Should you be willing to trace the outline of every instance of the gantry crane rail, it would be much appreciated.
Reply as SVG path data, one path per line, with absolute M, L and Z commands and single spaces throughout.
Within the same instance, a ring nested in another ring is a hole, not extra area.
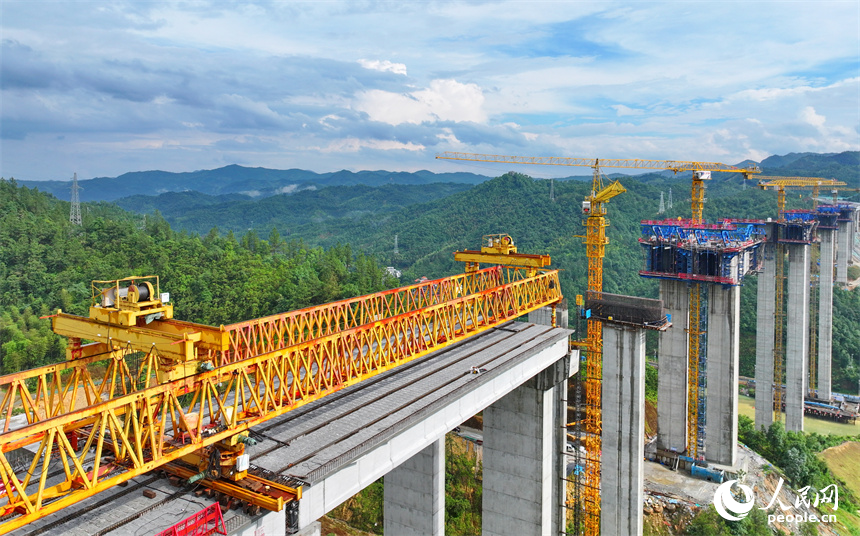
M 136 390 L 124 387 L 134 376 L 124 364 L 123 353 L 112 349 L 112 360 L 118 363 L 100 385 L 108 384 L 100 392 L 85 366 L 104 356 L 96 355 L 0 380 L 9 387 L 3 413 L 11 415 L 16 391 L 25 402 L 28 424 L 18 429 L 5 428 L 0 438 L 0 477 L 4 486 L 6 504 L 0 503 L 0 533 L 5 533 L 146 472 L 201 453 L 204 448 L 219 444 L 235 455 L 244 451 L 242 432 L 319 398 L 544 306 L 552 305 L 562 299 L 557 270 L 534 272 L 496 267 L 366 296 L 365 315 L 344 312 L 363 309 L 345 307 L 347 301 L 326 305 L 319 324 L 307 323 L 307 310 L 292 318 L 301 320 L 292 332 L 305 337 L 300 343 L 281 330 L 290 315 L 277 315 L 238 326 L 240 344 L 258 354 L 238 360 L 239 349 L 207 353 L 215 368 L 161 383 L 147 380 L 144 388 Z M 39 445 L 27 472 L 13 469 L 7 454 L 13 447 Z M 80 388 L 93 396 L 76 405 L 66 396 Z M 63 469 L 59 479 L 48 478 L 51 459 L 59 459 Z M 273 328 L 248 331 L 251 325 Z M 36 382 L 34 393 L 27 387 Z M 298 498 L 301 489 L 291 491 Z
M 745 178 L 761 172 L 754 163 L 744 168 L 713 162 L 665 160 L 516 156 L 453 152 L 444 152 L 436 155 L 437 159 L 457 160 L 520 164 L 591 167 L 593 171 L 592 188 L 583 205 L 583 212 L 587 215 L 585 240 L 588 263 L 588 292 L 602 292 L 603 276 L 602 264 L 608 240 L 606 236 L 607 219 L 604 204 L 625 190 L 617 180 L 604 188 L 600 168 L 653 169 L 677 172 L 693 171 L 691 199 L 692 214 L 694 221 L 701 222 L 704 200 L 704 180 L 710 179 L 710 172 L 742 173 Z M 580 344 L 586 349 L 586 361 L 584 381 L 576 383 L 576 397 L 580 396 L 581 384 L 585 387 L 584 417 L 577 416 L 577 426 L 585 425 L 584 435 L 578 427 L 575 433 L 586 446 L 586 458 L 582 477 L 574 481 L 577 508 L 575 512 L 574 525 L 588 536 L 600 534 L 600 462 L 601 440 L 602 322 L 588 319 L 586 340 Z M 691 335 L 691 354 L 699 358 L 698 349 L 702 335 L 697 323 Z M 694 420 L 690 421 L 690 430 L 698 430 L 696 405 L 692 403 L 688 409 Z M 701 303 L 699 283 L 693 283 L 696 292 L 691 291 L 691 305 Z M 698 378 L 691 375 L 688 379 L 689 388 L 698 396 Z M 577 465 L 581 465 L 579 450 L 576 450 Z M 577 412 L 581 405 L 577 399 Z

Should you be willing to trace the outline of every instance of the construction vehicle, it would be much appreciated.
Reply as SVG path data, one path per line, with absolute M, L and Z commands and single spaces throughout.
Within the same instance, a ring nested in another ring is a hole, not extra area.
M 704 201 L 704 181 L 711 179 L 711 172 L 742 173 L 745 177 L 761 172 L 757 166 L 751 165 L 745 168 L 710 162 L 660 160 L 514 156 L 452 152 L 436 154 L 437 159 L 540 165 L 591 167 L 593 171 L 591 191 L 582 204 L 586 230 L 585 240 L 588 263 L 588 291 L 599 293 L 603 288 L 603 260 L 608 242 L 606 235 L 607 220 L 605 204 L 614 197 L 626 191 L 617 179 L 604 187 L 601 168 L 669 170 L 674 172 L 692 171 L 691 207 L 694 221 L 701 223 Z M 597 535 L 600 531 L 600 478 L 602 346 L 602 322 L 588 319 L 586 340 L 574 343 L 586 350 L 585 372 L 576 383 L 575 395 L 577 411 L 585 414 L 575 420 L 583 426 L 575 426 L 575 435 L 585 444 L 587 452 L 586 459 L 582 460 L 577 456 L 577 464 L 586 467 L 581 478 L 574 479 L 574 492 L 577 504 L 574 510 L 574 526 L 588 536 Z M 689 405 L 689 434 L 695 438 L 698 433 L 698 400 L 703 398 L 698 393 L 698 364 L 702 331 L 699 313 L 701 302 L 699 284 L 692 282 L 690 296 L 690 326 L 694 326 L 690 333 L 690 362 L 696 361 L 688 380 L 691 400 L 697 400 Z M 583 385 L 586 393 L 583 401 L 581 390 Z
M 228 325 L 214 326 L 175 320 L 169 294 L 161 291 L 159 277 L 149 276 L 94 282 L 88 318 L 58 312 L 51 316 L 54 332 L 69 338 L 67 361 L 1 377 L 3 428 L 0 432 L 0 477 L 4 497 L 0 501 L 0 535 L 153 470 L 164 471 L 185 482 L 196 482 L 256 509 L 280 510 L 302 497 L 302 482 L 273 480 L 252 465 L 244 448 L 253 444 L 252 427 L 335 392 L 545 306 L 553 306 L 562 299 L 557 270 L 547 269 L 550 257 L 516 254 L 511 237 L 502 234 L 497 247 L 478 260 L 495 266 L 368 295 Z M 27 448 L 33 459 L 22 467 L 10 461 L 11 452 Z

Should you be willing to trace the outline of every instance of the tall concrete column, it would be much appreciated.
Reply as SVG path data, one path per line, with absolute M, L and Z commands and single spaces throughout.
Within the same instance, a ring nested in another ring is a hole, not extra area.
M 606 323 L 603 330 L 602 435 L 601 480 L 601 535 L 606 536 L 643 534 L 643 500 L 644 472 L 643 449 L 644 444 L 645 330 L 618 326 Z
M 838 243 L 836 255 L 836 282 L 842 285 L 847 285 L 848 281 L 847 270 L 850 261 L 852 257 L 853 241 L 853 221 L 838 221 L 837 237 Z
M 669 280 L 660 280 L 660 296 L 667 314 L 671 316 L 672 327 L 659 333 L 658 394 L 658 447 L 669 450 L 674 449 L 680 453 L 687 448 L 688 359 L 688 339 L 689 295 L 687 283 Z
M 707 357 L 706 373 L 707 389 L 705 440 L 705 454 L 707 460 L 726 465 L 734 466 L 737 460 L 738 416 L 739 335 L 740 319 L 740 286 L 725 287 L 713 283 L 709 288 L 708 311 Z
M 386 533 L 401 535 L 444 535 L 445 523 L 445 446 L 443 437 L 433 443 L 384 476 L 384 529 Z
M 819 229 L 820 243 L 819 314 L 817 381 L 818 398 L 828 400 L 832 397 L 831 375 L 833 308 L 833 290 L 834 272 L 833 265 L 835 261 L 834 249 L 836 237 L 836 230 Z
M 786 390 L 785 394 L 786 414 L 786 431 L 803 431 L 803 407 L 806 390 L 806 380 L 808 373 L 810 276 L 809 259 L 809 244 L 790 244 L 788 248 L 789 256 L 789 263 L 786 335 Z
M 556 535 L 562 516 L 558 513 L 564 500 L 561 493 L 559 468 L 563 466 L 564 429 L 562 425 L 566 381 L 549 387 L 540 374 L 485 409 L 483 416 L 483 502 L 482 535 Z
M 775 246 L 771 243 L 767 243 L 763 246 L 764 252 L 763 272 L 757 277 L 757 313 L 755 387 L 755 425 L 756 429 L 769 428 L 773 421 L 773 407 L 774 343 L 775 295 L 776 271 Z

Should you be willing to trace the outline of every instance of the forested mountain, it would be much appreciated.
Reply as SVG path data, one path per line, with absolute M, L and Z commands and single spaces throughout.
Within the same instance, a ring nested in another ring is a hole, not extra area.
M 134 196 L 115 201 L 119 206 L 128 210 L 141 213 L 152 213 L 157 209 L 174 228 L 204 234 L 215 226 L 221 231 L 245 232 L 250 228 L 262 229 L 266 232 L 277 227 L 282 234 L 295 227 L 309 222 L 318 223 L 333 219 L 348 220 L 390 212 L 419 203 L 440 199 L 452 194 L 468 190 L 472 185 L 460 183 L 434 183 L 425 185 L 340 186 L 311 190 L 303 190 L 293 194 L 281 194 L 257 200 L 238 194 L 211 196 L 194 192 L 169 192 L 156 197 L 144 196 Z
M 850 187 L 860 187 L 860 151 L 849 151 L 837 154 L 793 153 L 782 156 L 772 156 L 762 161 L 760 166 L 765 174 L 784 176 L 813 176 L 841 180 L 847 182 Z
M 250 231 L 238 241 L 231 232 L 224 236 L 212 233 L 203 237 L 176 232 L 160 217 L 141 218 L 108 204 L 87 204 L 81 228 L 69 223 L 69 203 L 5 180 L 0 180 L 0 375 L 65 359 L 65 339 L 52 334 L 49 320 L 38 319 L 59 309 L 86 316 L 91 299 L 90 282 L 139 275 L 160 275 L 161 288 L 170 294 L 179 319 L 218 325 L 230 323 L 384 289 L 398 285 L 369 255 L 354 253 L 348 245 L 336 245 L 326 249 L 305 246 L 301 241 L 282 241 L 275 232 L 263 241 Z
M 321 174 L 299 169 L 279 170 L 229 165 L 218 169 L 179 173 L 160 171 L 147 171 L 126 173 L 115 178 L 103 177 L 77 181 L 82 189 L 79 195 L 82 201 L 111 201 L 136 195 L 153 196 L 168 192 L 179 192 L 194 191 L 210 195 L 241 194 L 251 197 L 261 197 L 321 188 L 329 186 L 348 186 L 353 185 L 380 186 L 390 184 L 419 185 L 442 182 L 448 183 L 477 184 L 490 177 L 466 172 L 448 173 L 435 173 L 425 170 L 414 172 L 367 171 L 353 172 L 345 170 Z M 18 181 L 23 185 L 50 193 L 60 199 L 70 199 L 70 178 L 60 181 Z

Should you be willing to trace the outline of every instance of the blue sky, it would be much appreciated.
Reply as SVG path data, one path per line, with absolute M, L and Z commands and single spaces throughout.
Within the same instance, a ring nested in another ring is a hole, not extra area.
M 449 150 L 512 155 L 697 160 L 733 163 L 791 152 L 860 150 L 860 1 L 832 2 L 491 2 L 373 1 L 277 2 L 217 1 L 161 2 L 3 0 L 0 4 L 0 176 L 29 180 L 88 178 L 142 170 L 192 171 L 232 164 L 323 172 L 347 169 L 466 171 L 492 175 L 501 168 L 435 160 L 435 153 Z M 538 177 L 582 174 L 568 168 L 523 169 Z

